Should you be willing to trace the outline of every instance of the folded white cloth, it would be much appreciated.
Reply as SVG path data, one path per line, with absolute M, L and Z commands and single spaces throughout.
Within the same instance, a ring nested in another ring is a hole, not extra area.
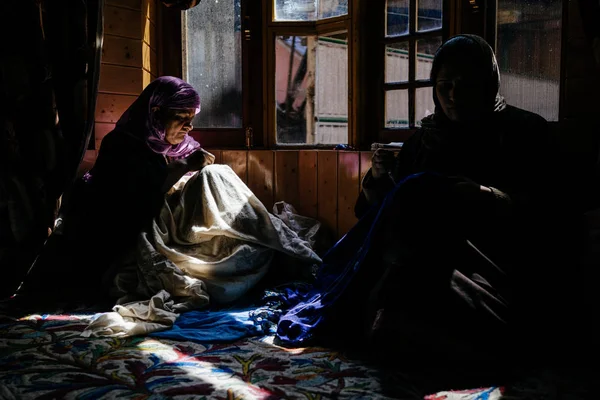
M 82 332 L 81 336 L 86 337 L 98 337 L 102 336 L 121 337 L 126 337 L 138 335 L 144 335 L 149 333 L 171 328 L 179 313 L 171 311 L 174 302 L 170 298 L 170 294 L 163 290 L 147 301 L 137 302 L 121 305 L 117 305 L 113 308 L 113 312 L 103 313 L 97 318 Z

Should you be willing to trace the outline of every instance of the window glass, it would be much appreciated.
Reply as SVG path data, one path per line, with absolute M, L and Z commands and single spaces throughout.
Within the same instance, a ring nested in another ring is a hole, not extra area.
M 242 128 L 242 61 L 240 28 L 241 14 L 241 0 L 213 2 L 205 1 L 186 11 L 184 17 L 182 26 L 184 42 L 184 77 L 199 93 L 201 100 L 201 111 L 194 120 L 194 127 L 203 128 Z
M 525 0 L 499 0 L 498 5 L 497 54 L 501 75 L 501 92 L 509 104 L 537 113 L 550 121 L 557 121 L 559 110 L 561 30 L 562 1 L 556 0 L 539 1 Z
M 275 46 L 275 95 L 277 144 L 344 144 L 348 142 L 348 51 L 347 34 L 343 33 L 331 36 L 277 36 Z

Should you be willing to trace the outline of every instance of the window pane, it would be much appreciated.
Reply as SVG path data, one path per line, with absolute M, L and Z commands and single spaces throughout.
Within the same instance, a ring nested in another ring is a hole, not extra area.
M 386 15 L 386 32 L 387 36 L 394 36 L 407 34 L 409 27 L 409 0 L 387 0 Z
M 275 20 L 280 21 L 308 21 L 315 20 L 317 15 L 317 0 L 275 0 Z
M 562 1 L 552 0 L 542 2 L 529 0 L 517 1 L 499 0 L 498 5 L 498 36 L 497 55 L 501 73 L 501 91 L 509 104 L 537 113 L 551 121 L 558 121 L 559 97 Z
M 441 37 L 440 37 L 417 40 L 416 45 L 417 59 L 416 78 L 418 80 L 429 80 L 433 59 L 435 53 L 442 43 Z
M 348 0 L 274 0 L 275 10 L 275 21 L 313 21 L 317 19 L 323 19 L 346 15 L 348 14 Z
M 433 87 L 427 87 L 425 88 L 417 88 L 415 96 L 416 98 L 416 125 L 421 127 L 421 120 L 426 116 L 434 113 L 435 106 L 433 100 L 432 94 Z
M 396 82 L 401 82 L 408 81 L 408 67 L 409 63 L 408 54 L 408 42 L 399 42 L 401 43 L 396 43 L 386 46 L 385 75 L 385 83 Z
M 408 115 L 408 90 L 394 90 L 386 92 L 385 105 L 386 112 L 385 119 L 385 128 L 404 128 L 409 126 Z
M 319 19 L 330 18 L 348 14 L 348 0 L 319 0 Z
M 276 36 L 276 67 L 275 71 L 277 144 L 344 144 L 348 142 L 348 55 L 347 34 L 320 37 L 312 36 Z
M 184 75 L 189 83 L 193 85 L 200 94 L 201 102 L 201 111 L 195 118 L 193 123 L 195 127 L 204 128 L 242 128 L 242 79 L 240 26 L 241 16 L 240 0 L 216 2 L 202 2 L 197 6 L 185 11 L 184 35 L 185 41 L 183 58 L 184 62 Z
M 436 29 L 440 29 L 442 26 L 442 0 L 419 0 L 418 3 L 418 16 L 417 27 L 418 31 L 426 31 Z

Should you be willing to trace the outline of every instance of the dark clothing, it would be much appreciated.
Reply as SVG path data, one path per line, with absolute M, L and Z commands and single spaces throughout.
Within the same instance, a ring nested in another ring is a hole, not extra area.
M 483 95 L 483 109 L 459 122 L 450 120 L 444 113 L 434 87 L 435 113 L 422 121 L 422 126 L 404 145 L 395 160 L 395 166 L 391 175 L 375 180 L 369 172 L 363 182 L 363 189 L 354 209 L 359 218 L 372 206 L 377 207 L 398 181 L 411 174 L 426 172 L 438 174 L 448 180 L 450 190 L 433 195 L 430 189 L 416 185 L 395 202 L 397 209 L 382 227 L 382 254 L 372 262 L 385 265 L 385 272 L 371 294 L 371 311 L 381 310 L 375 329 L 376 343 L 386 343 L 408 324 L 424 327 L 444 326 L 444 330 L 430 335 L 412 348 L 432 347 L 432 340 L 442 343 L 450 338 L 471 344 L 475 350 L 487 348 L 501 354 L 511 348 L 519 352 L 532 351 L 536 345 L 541 354 L 544 345 L 565 341 L 566 332 L 573 329 L 573 319 L 568 317 L 574 298 L 574 274 L 564 273 L 566 265 L 576 264 L 574 257 L 576 222 L 569 214 L 555 167 L 558 163 L 557 152 L 545 120 L 538 115 L 507 105 L 498 92 L 500 79 L 496 60 L 491 49 L 483 39 L 472 35 L 459 35 L 445 43 L 435 54 L 430 80 L 437 83 L 437 75 L 446 64 L 458 65 L 468 59 L 476 63 Z M 470 191 L 453 190 L 452 183 L 467 183 Z M 560 320 L 565 326 L 549 331 L 547 323 Z M 445 76 L 459 81 L 465 76 Z M 489 188 L 491 192 L 479 190 L 479 185 Z M 445 101 L 457 101 L 448 97 Z
M 170 110 L 199 111 L 200 105 L 199 95 L 191 85 L 176 77 L 162 76 L 150 83 L 117 122 L 116 128 L 103 139 L 99 155 L 93 168 L 74 184 L 64 197 L 59 216 L 62 220 L 48 240 L 18 292 L 22 295 L 29 294 L 39 298 L 61 297 L 69 300 L 85 298 L 91 300 L 103 298 L 107 294 L 111 276 L 119 262 L 134 249 L 139 233 L 150 225 L 162 206 L 165 192 L 185 173 L 189 171 L 189 157 L 201 146 L 187 134 L 178 144 L 168 140 L 166 128 L 169 121 L 174 121 Z M 179 129 L 191 129 L 186 122 L 180 121 Z M 167 157 L 175 159 L 172 163 Z
M 97 161 L 91 171 L 76 182 L 64 201 L 61 214 L 62 222 L 57 231 L 52 235 L 25 281 L 19 294 L 62 300 L 99 300 L 107 297 L 111 268 L 135 246 L 138 234 L 151 223 L 152 219 L 160 210 L 164 196 L 161 188 L 167 176 L 167 160 L 163 155 L 153 152 L 144 141 L 117 129 L 104 137 Z
M 381 310 L 376 343 L 387 343 L 410 323 L 418 326 L 445 327 L 437 332 L 438 338 L 446 340 L 454 335 L 476 347 L 494 348 L 498 355 L 510 348 L 517 351 L 534 351 L 534 343 L 541 354 L 547 344 L 568 341 L 567 336 L 576 329 L 574 313 L 577 274 L 565 273 L 567 267 L 575 271 L 578 224 L 569 213 L 561 196 L 554 168 L 556 153 L 544 119 L 535 114 L 507 105 L 483 126 L 463 131 L 433 128 L 432 117 L 404 145 L 397 157 L 393 176 L 376 180 L 368 173 L 354 211 L 358 217 L 377 204 L 394 185 L 394 181 L 418 172 L 432 172 L 448 178 L 449 182 L 464 179 L 492 188 L 492 194 L 480 191 L 461 198 L 451 191 L 433 194 L 427 188 L 414 185 L 413 190 L 396 201 L 397 211 L 382 228 L 382 255 L 374 262 L 386 265 L 386 271 L 372 294 L 371 313 Z M 563 325 L 548 329 L 548 323 L 559 320 Z M 429 329 L 428 344 L 432 348 L 432 334 Z
M 85 232 L 99 238 L 105 237 L 118 246 L 128 246 L 136 240 L 137 235 L 152 219 L 159 211 L 165 195 L 161 188 L 167 177 L 167 160 L 163 155 L 153 152 L 144 142 L 129 134 L 115 130 L 104 137 L 97 161 L 89 173 L 80 180 L 66 210 L 65 221 L 65 234 L 69 235 L 72 232 Z M 85 221 L 77 216 L 84 216 Z
M 507 105 L 504 110 L 493 114 L 493 119 L 479 126 L 473 126 L 461 131 L 460 126 L 447 129 L 436 127 L 431 116 L 423 122 L 423 127 L 407 140 L 396 158 L 396 164 L 394 170 L 394 182 L 414 173 L 428 171 L 450 176 L 465 177 L 481 185 L 493 188 L 496 201 L 485 202 L 482 206 L 505 208 L 514 202 L 526 206 L 536 202 L 535 196 L 547 197 L 548 187 L 552 179 L 552 165 L 551 152 L 553 148 L 546 121 L 538 115 Z M 394 185 L 392 180 L 386 177 L 376 181 L 368 173 L 362 187 L 375 195 L 374 202 L 379 201 Z M 361 217 L 370 206 L 364 190 L 360 195 L 355 207 L 356 216 Z M 485 196 L 481 197 L 483 203 Z

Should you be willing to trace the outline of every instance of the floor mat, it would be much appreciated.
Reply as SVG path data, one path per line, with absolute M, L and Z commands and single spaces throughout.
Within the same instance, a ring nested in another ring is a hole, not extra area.
M 272 345 L 272 337 L 247 339 L 227 344 L 204 344 L 160 338 L 139 337 L 123 339 L 109 338 L 86 339 L 79 336 L 91 320 L 91 316 L 34 315 L 17 321 L 0 325 L 0 399 L 48 399 L 63 398 L 94 399 L 109 398 L 132 399 L 188 398 L 199 399 L 308 399 L 341 398 L 364 399 L 387 398 L 377 370 L 346 358 L 340 353 L 323 348 L 285 349 Z M 500 398 L 500 388 L 485 388 L 463 392 L 445 392 L 429 396 L 427 400 L 496 400 Z

